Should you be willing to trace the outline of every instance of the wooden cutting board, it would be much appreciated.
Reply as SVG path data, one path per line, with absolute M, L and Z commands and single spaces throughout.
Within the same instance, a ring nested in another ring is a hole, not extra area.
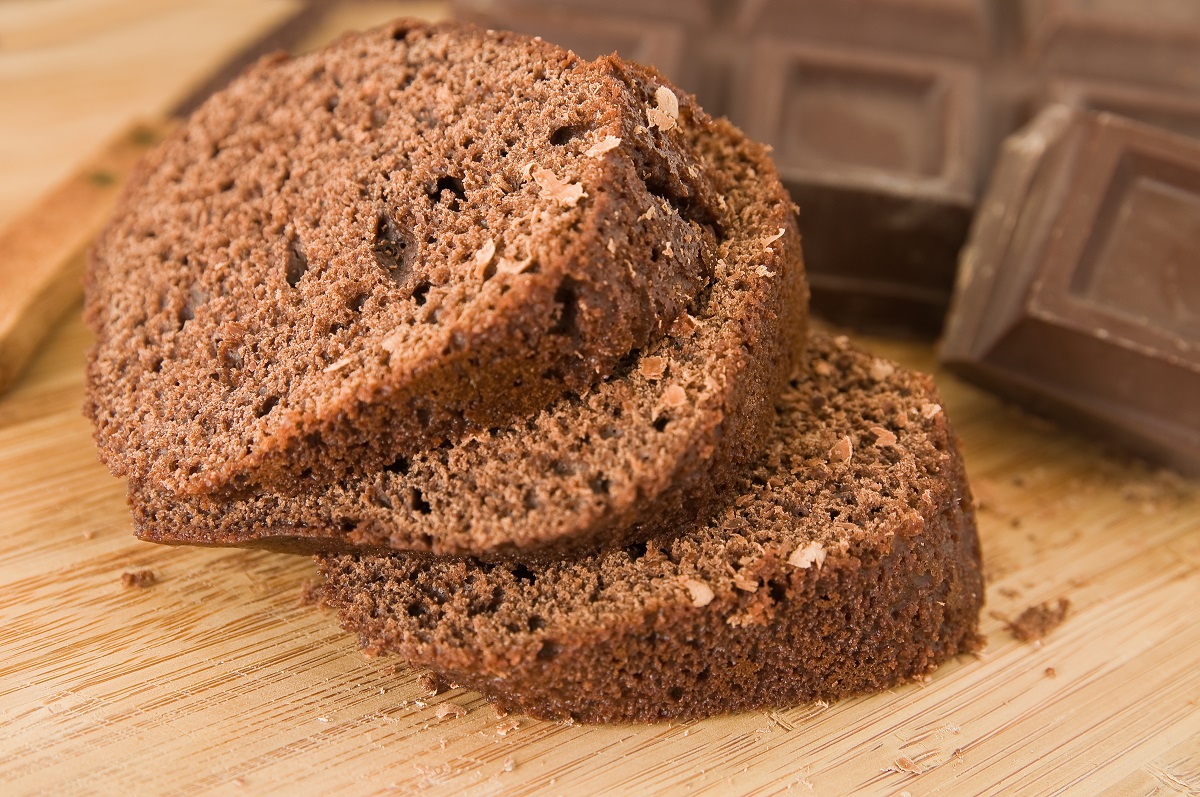
M 418 685 L 418 673 L 388 660 L 365 660 L 331 614 L 300 602 L 302 586 L 316 571 L 308 559 L 267 553 L 158 547 L 133 539 L 121 485 L 98 464 L 80 405 L 87 334 L 73 311 L 56 329 L 0 407 L 0 794 L 462 794 L 1102 794 L 1200 794 L 1200 486 L 1104 455 L 1091 443 L 1013 411 L 935 369 L 928 345 L 860 338 L 880 354 L 937 374 L 947 411 L 959 430 L 977 497 L 988 579 L 987 652 L 946 664 L 926 683 L 839 703 L 656 726 L 574 727 L 498 715 L 478 695 L 458 688 L 432 697 Z M 0 220 L 14 217 L 133 117 L 160 112 L 245 40 L 290 11 L 287 3 L 62 0 L 0 6 Z M 1069 616 L 1039 644 L 1016 641 L 1004 624 L 1027 607 L 1064 596 L 1072 602 Z M 398 4 L 358 3 L 333 15 L 314 39 L 390 14 Z M 122 586 L 122 573 L 152 569 L 157 583 L 143 588 Z M 9 125 L 16 105 L 26 126 Z

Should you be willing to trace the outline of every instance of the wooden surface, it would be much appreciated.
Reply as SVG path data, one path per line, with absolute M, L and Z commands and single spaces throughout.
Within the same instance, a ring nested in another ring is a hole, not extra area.
M 475 694 L 458 689 L 430 698 L 419 686 L 416 673 L 389 660 L 365 660 L 329 614 L 298 602 L 302 583 L 315 575 L 309 560 L 265 553 L 156 547 L 133 540 L 121 485 L 99 466 L 80 407 L 86 333 L 74 313 L 61 322 L 0 409 L 0 794 L 541 794 L 1196 794 L 1200 791 L 1200 491 L 1195 484 L 1102 456 L 1093 445 L 1011 410 L 942 374 L 943 403 L 960 432 L 977 496 L 988 579 L 987 652 L 947 664 L 926 683 L 840 703 L 658 726 L 572 727 L 498 715 Z M 61 1 L 0 3 L 0 217 L 13 218 L 130 120 L 162 109 L 258 26 L 273 24 L 282 6 L 260 2 Z M 1003 622 L 1031 604 L 1069 597 L 1072 613 L 1040 646 L 1015 640 Z M 921 369 L 933 367 L 929 346 L 867 340 L 880 353 Z M 121 575 L 145 568 L 153 569 L 158 583 L 146 588 L 123 588 Z M 342 14 L 354 23 L 384 7 L 360 3 Z M 105 87 L 105 102 L 79 89 L 74 82 Z M 20 105 L 21 128 L 7 112 Z M 111 66 L 121 79 L 96 74 Z M 113 62 L 94 60 L 111 49 Z

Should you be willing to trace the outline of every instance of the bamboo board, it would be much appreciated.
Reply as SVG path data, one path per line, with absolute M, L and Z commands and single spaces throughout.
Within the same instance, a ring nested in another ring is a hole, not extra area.
M 950 662 L 924 683 L 838 703 L 655 726 L 578 727 L 499 716 L 478 695 L 457 688 L 431 698 L 418 684 L 418 674 L 390 660 L 366 660 L 330 614 L 299 603 L 302 584 L 316 572 L 308 559 L 268 553 L 157 547 L 133 539 L 121 485 L 98 464 L 80 407 L 87 334 L 73 311 L 57 328 L 12 390 L 0 400 L 0 794 L 86 794 L 571 794 L 1200 794 L 1200 493 L 1199 486 L 1103 454 L 1091 443 L 1009 409 L 935 369 L 928 345 L 861 339 L 880 354 L 937 374 L 947 411 L 960 432 L 977 497 L 988 580 L 987 652 Z M 168 58 L 156 37 L 192 33 L 187 53 L 162 70 L 178 75 L 178 91 L 136 82 L 114 93 L 94 133 L 82 155 L 147 108 L 158 111 L 204 72 L 193 53 L 203 50 L 214 64 L 255 26 L 274 23 L 268 4 L 112 2 L 86 4 L 128 64 Z M 84 28 L 39 27 L 35 14 L 66 14 L 64 3 L 0 5 L 0 109 L 17 68 L 5 48 L 14 15 L 27 14 L 23 51 L 64 84 L 87 67 L 75 57 L 100 46 Z M 1028 605 L 1069 597 L 1072 612 L 1040 645 L 1016 641 L 1004 624 Z M 0 171 L 0 206 L 14 216 L 54 181 L 22 168 Z M 29 162 L 51 163 L 64 132 L 20 138 L 0 125 L 0 153 L 24 146 Z M 153 569 L 158 582 L 147 588 L 122 587 L 122 573 Z M 217 11 L 238 22 L 204 28 L 195 21 Z M 45 125 L 71 118 L 63 108 L 44 109 Z M 364 7 L 342 15 L 360 22 Z

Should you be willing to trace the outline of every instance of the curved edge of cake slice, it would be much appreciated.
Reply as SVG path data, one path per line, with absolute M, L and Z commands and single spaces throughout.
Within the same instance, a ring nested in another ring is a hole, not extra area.
M 784 706 L 875 691 L 925 675 L 956 654 L 979 649 L 978 617 L 985 593 L 972 499 L 956 441 L 931 380 L 855 349 L 843 338 L 811 337 L 806 368 L 784 393 L 775 430 L 760 465 L 747 469 L 730 506 L 691 531 L 558 562 L 496 563 L 413 554 L 327 556 L 321 559 L 325 600 L 339 610 L 342 623 L 372 653 L 393 653 L 488 696 L 506 709 L 538 717 L 586 722 L 649 721 Z

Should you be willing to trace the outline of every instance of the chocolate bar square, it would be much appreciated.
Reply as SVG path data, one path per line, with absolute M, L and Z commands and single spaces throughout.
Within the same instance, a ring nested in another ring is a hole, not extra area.
M 949 299 L 959 247 L 965 238 L 976 196 L 980 154 L 981 110 L 978 71 L 973 66 L 945 59 L 880 54 L 849 47 L 818 47 L 763 36 L 754 41 L 742 84 L 749 88 L 734 99 L 733 116 L 751 137 L 771 144 L 780 174 L 801 208 L 801 228 L 815 311 L 867 327 L 936 334 Z
M 1122 118 L 1054 105 L 1007 143 L 965 251 L 940 357 L 957 373 L 1081 428 L 1101 431 L 1140 454 L 1189 472 L 1200 473 L 1200 142 Z
M 682 0 L 678 2 L 637 2 L 618 0 L 602 4 L 580 0 L 454 0 L 453 6 L 457 18 L 487 27 L 540 36 L 574 52 L 582 58 L 591 59 L 616 52 L 623 58 L 654 66 L 678 85 L 697 94 L 703 104 L 705 92 L 698 90 L 700 66 L 686 57 L 690 29 L 703 29 L 711 23 L 711 10 L 706 0 Z
M 745 0 L 737 19 L 736 30 L 745 37 L 764 33 L 803 42 L 850 44 L 875 51 L 944 56 L 967 60 L 981 60 L 991 56 L 997 44 L 997 31 L 989 0 Z
M 1123 82 L 1060 77 L 1048 81 L 1044 95 L 1045 102 L 1060 102 L 1091 110 L 1113 113 L 1191 137 L 1200 138 L 1200 92 L 1161 88 Z
M 1126 0 L 1022 0 L 1020 9 L 1025 31 L 1024 59 L 1026 63 L 1056 73 L 1165 85 L 1192 90 L 1200 89 L 1200 4 L 1194 0 L 1143 0 L 1137 3 Z

